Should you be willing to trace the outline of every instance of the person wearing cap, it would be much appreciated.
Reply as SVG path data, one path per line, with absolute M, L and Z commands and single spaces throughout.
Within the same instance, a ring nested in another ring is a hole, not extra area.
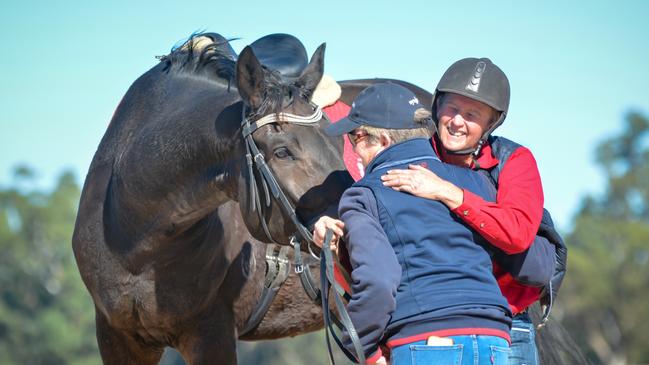
M 413 165 L 406 169 L 391 169 L 382 178 L 386 186 L 443 203 L 459 218 L 497 248 L 511 255 L 524 253 L 531 247 L 536 248 L 536 242 L 547 238 L 554 245 L 546 257 L 538 257 L 539 262 L 547 261 L 538 270 L 550 270 L 551 276 L 543 285 L 528 285 L 503 265 L 495 264 L 494 271 L 502 291 L 515 315 L 512 328 L 512 353 L 510 365 L 523 364 L 534 365 L 539 363 L 535 340 L 535 328 L 527 312 L 527 308 L 538 300 L 543 290 L 545 294 L 543 298 L 547 306 L 544 320 L 548 317 L 551 304 L 565 272 L 566 254 L 565 246 L 554 228 L 549 215 L 543 208 L 544 200 L 540 174 L 534 157 L 530 150 L 504 138 L 492 136 L 492 132 L 503 123 L 507 114 L 510 98 L 510 84 L 504 72 L 487 58 L 465 58 L 454 63 L 444 74 L 438 84 L 433 97 L 432 114 L 434 121 L 433 145 L 443 162 L 487 172 L 498 189 L 496 202 L 490 201 L 426 169 Z M 537 235 L 540 225 L 543 232 L 550 232 L 543 237 Z
M 438 363 L 504 365 L 508 362 L 511 313 L 493 275 L 488 245 L 465 224 L 453 217 L 448 208 L 437 201 L 394 190 L 382 184 L 381 177 L 388 170 L 415 164 L 427 169 L 484 199 L 495 199 L 495 190 L 487 177 L 470 170 L 442 163 L 430 144 L 430 112 L 424 109 L 412 92 L 399 85 L 391 83 L 378 83 L 363 90 L 354 101 L 349 116 L 326 128 L 329 135 L 348 135 L 365 168 L 365 176 L 344 192 L 339 205 L 340 221 L 332 218 L 320 219 L 315 226 L 330 228 L 344 237 L 351 264 L 351 299 L 346 307 L 357 332 L 368 363 L 385 363 L 385 356 L 380 347 L 384 345 L 391 349 L 391 364 Z M 345 331 L 342 343 L 353 353 L 353 346 Z

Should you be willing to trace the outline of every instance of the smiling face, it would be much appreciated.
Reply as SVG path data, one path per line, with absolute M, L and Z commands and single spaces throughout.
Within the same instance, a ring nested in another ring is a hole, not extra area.
M 480 139 L 489 126 L 495 119 L 496 111 L 488 105 L 458 94 L 451 93 L 447 93 L 438 99 L 437 112 L 439 138 L 445 150 L 455 152 L 476 147 Z

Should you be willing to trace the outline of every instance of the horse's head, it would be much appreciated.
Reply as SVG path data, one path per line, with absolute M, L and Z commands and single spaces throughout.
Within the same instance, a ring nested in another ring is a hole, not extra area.
M 239 202 L 250 232 L 257 238 L 263 241 L 273 240 L 284 244 L 288 244 L 288 237 L 298 229 L 291 218 L 291 213 L 282 208 L 281 200 L 271 183 L 266 182 L 264 175 L 271 173 L 302 222 L 308 221 L 336 203 L 345 187 L 350 183 L 341 157 L 342 140 L 329 138 L 322 129 L 329 123 L 317 106 L 309 101 L 323 74 L 324 43 L 316 50 L 309 63 L 300 76 L 288 82 L 276 71 L 263 67 L 251 49 L 247 46 L 240 54 L 236 67 L 237 86 L 245 105 L 245 119 L 242 127 L 249 155 L 256 167 L 245 169 L 239 191 Z M 262 172 L 264 161 L 270 169 Z M 267 223 L 268 234 L 264 231 L 263 220 Z M 257 194 L 250 189 L 257 187 Z

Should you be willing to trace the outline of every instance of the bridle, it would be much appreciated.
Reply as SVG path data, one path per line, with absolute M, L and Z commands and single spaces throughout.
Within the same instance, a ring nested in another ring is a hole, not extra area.
M 263 154 L 259 149 L 253 138 L 253 133 L 263 126 L 275 123 L 287 123 L 306 126 L 315 126 L 324 118 L 328 118 L 316 104 L 310 103 L 314 111 L 311 115 L 303 116 L 283 112 L 269 114 L 253 121 L 246 114 L 246 107 L 242 107 L 242 118 L 241 131 L 246 147 L 246 160 L 250 182 L 249 187 L 250 209 L 257 212 L 259 220 L 265 234 L 270 242 L 280 245 L 272 236 L 268 227 L 264 211 L 261 206 L 260 191 L 253 169 L 253 165 L 257 170 L 261 178 L 266 207 L 270 207 L 271 195 L 278 201 L 283 212 L 289 217 L 296 228 L 296 233 L 290 237 L 289 243 L 294 249 L 295 271 L 299 276 L 301 282 L 308 296 L 316 303 L 320 303 L 321 293 L 316 282 L 307 265 L 305 269 L 301 253 L 301 243 L 306 242 L 309 251 L 314 258 L 319 259 L 312 251 L 313 237 L 307 228 L 299 221 L 296 211 L 278 182 L 272 170 L 266 162 Z M 266 287 L 264 292 L 268 292 L 271 297 L 264 296 L 262 300 L 262 308 L 258 308 L 258 312 L 265 312 L 268 308 L 281 283 L 276 280 L 266 280 L 276 285 L 272 287 Z M 267 260 L 269 267 L 276 265 L 286 259 L 280 257 L 267 255 Z M 256 320 L 249 320 L 244 333 L 253 329 L 259 324 L 264 315 L 260 315 Z M 279 273 L 284 271 L 280 268 Z
M 272 236 L 269 229 L 261 206 L 259 188 L 253 170 L 253 164 L 260 174 L 266 203 L 266 207 L 270 206 L 270 199 L 269 188 L 272 195 L 279 203 L 285 214 L 289 216 L 297 230 L 294 237 L 299 240 L 304 240 L 309 244 L 313 242 L 311 233 L 298 219 L 295 209 L 278 183 L 271 169 L 266 162 L 264 156 L 260 151 L 252 137 L 253 133 L 263 126 L 270 124 L 286 123 L 307 126 L 315 126 L 323 118 L 327 117 L 316 104 L 310 103 L 314 110 L 313 115 L 303 116 L 282 112 L 269 114 L 251 122 L 246 113 L 246 107 L 243 108 L 242 125 L 242 134 L 246 147 L 246 158 L 250 180 L 250 195 L 251 209 L 257 212 L 265 234 L 271 242 L 279 244 Z
M 333 233 L 329 229 L 326 234 L 324 246 L 319 257 L 314 254 L 311 248 L 314 243 L 312 235 L 306 227 L 299 221 L 295 209 L 280 186 L 253 138 L 253 133 L 263 126 L 275 123 L 287 123 L 305 126 L 316 126 L 323 118 L 328 119 L 320 107 L 311 102 L 314 111 L 311 115 L 303 116 L 282 112 L 269 114 L 253 121 L 246 114 L 246 107 L 242 107 L 242 134 L 246 147 L 246 159 L 250 181 L 250 198 L 251 210 L 257 211 L 259 220 L 268 239 L 275 244 L 279 244 L 272 236 L 266 222 L 260 199 L 260 193 L 253 169 L 254 165 L 261 177 L 266 206 L 270 206 L 270 193 L 278 201 L 285 214 L 289 216 L 296 228 L 296 233 L 290 237 L 290 245 L 294 248 L 295 264 L 295 271 L 299 276 L 306 293 L 315 302 L 322 305 L 327 334 L 326 338 L 330 356 L 330 362 L 334 363 L 329 337 L 330 332 L 338 345 L 351 360 L 365 363 L 364 355 L 356 332 L 342 300 L 344 291 L 334 279 L 332 250 L 329 245 Z M 255 311 L 244 328 L 243 334 L 253 330 L 261 321 L 278 290 L 282 280 L 267 278 L 266 283 L 271 282 L 277 285 L 273 287 L 265 287 L 261 304 Z M 301 241 L 306 241 L 309 252 L 321 263 L 321 291 L 318 287 L 307 265 L 305 270 L 301 255 Z M 332 323 L 336 324 L 340 328 L 346 328 L 355 347 L 357 359 L 345 349 L 333 330 Z M 285 255 L 273 258 L 270 247 L 266 256 L 272 271 L 279 271 L 282 277 L 286 277 L 287 268 L 285 262 Z M 341 318 L 341 322 L 329 313 L 329 285 L 333 288 L 335 303 Z

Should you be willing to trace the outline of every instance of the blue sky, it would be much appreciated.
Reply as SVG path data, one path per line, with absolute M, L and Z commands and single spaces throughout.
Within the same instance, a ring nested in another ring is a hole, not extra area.
M 311 54 L 322 41 L 327 43 L 325 71 L 337 79 L 384 77 L 404 79 L 432 91 L 444 70 L 455 60 L 466 57 L 489 57 L 508 74 L 513 90 L 509 116 L 497 133 L 530 147 L 537 159 L 545 188 L 546 205 L 562 228 L 568 228 L 582 195 L 604 191 L 604 180 L 594 161 L 594 149 L 598 142 L 620 132 L 625 113 L 631 109 L 649 115 L 649 21 L 649 2 L 641 1 L 426 1 L 335 1 L 327 3 L 300 1 L 228 1 L 229 5 L 220 5 L 223 1 L 172 2 L 168 1 L 24 1 L 3 2 L 0 6 L 0 32 L 3 46 L 0 56 L 0 187 L 12 184 L 11 171 L 19 162 L 31 165 L 39 174 L 41 187 L 49 188 L 63 169 L 72 169 L 82 181 L 98 144 L 121 97 L 136 78 L 157 63 L 154 56 L 168 53 L 171 47 L 195 31 L 206 30 L 241 39 L 232 44 L 237 51 L 266 33 L 289 32 L 302 40 Z

